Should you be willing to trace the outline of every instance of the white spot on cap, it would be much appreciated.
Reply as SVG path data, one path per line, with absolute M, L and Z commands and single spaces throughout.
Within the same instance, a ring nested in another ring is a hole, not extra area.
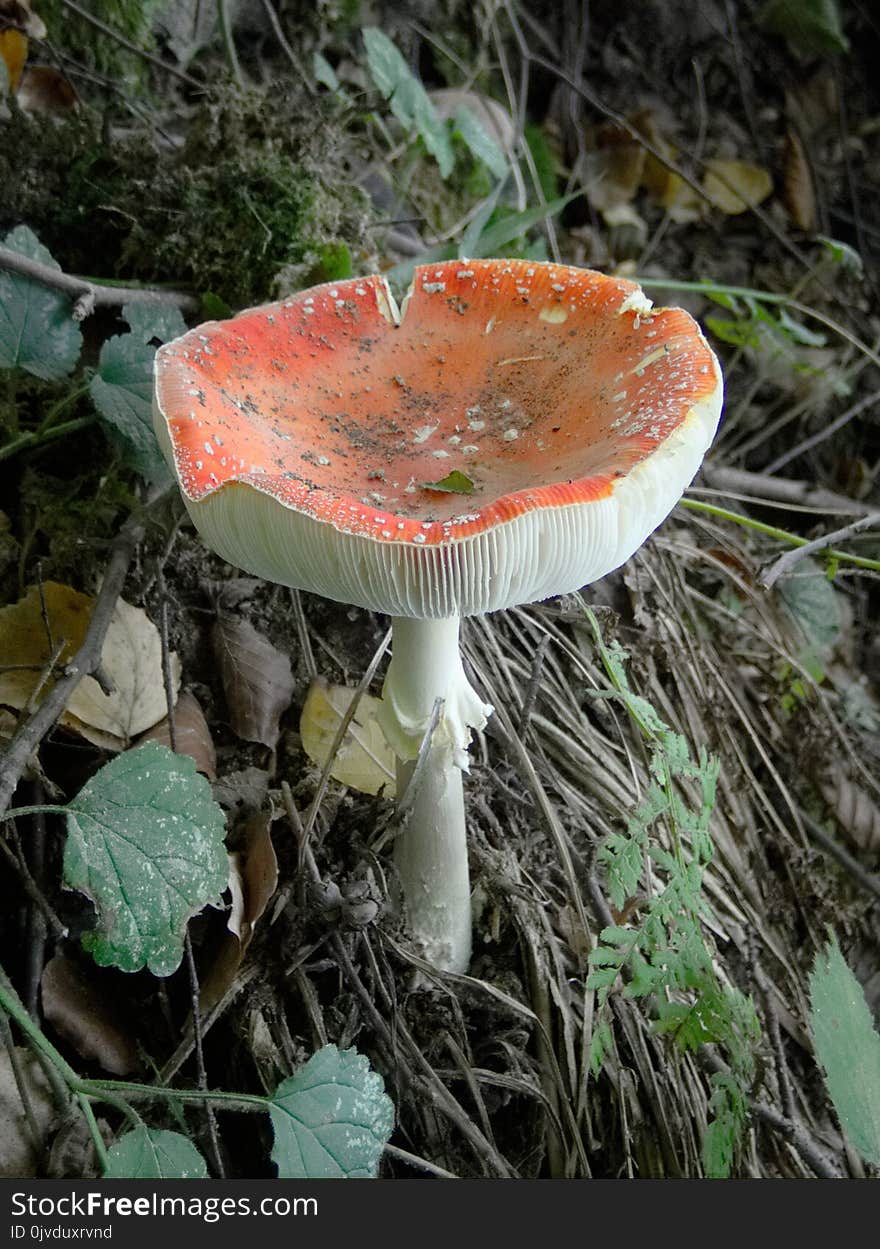
M 414 431 L 412 441 L 418 445 L 424 443 L 435 431 L 438 427 L 438 424 L 420 426 Z
M 513 427 L 503 432 L 502 439 L 507 442 L 511 442 L 515 440 L 519 437 L 519 431 Z

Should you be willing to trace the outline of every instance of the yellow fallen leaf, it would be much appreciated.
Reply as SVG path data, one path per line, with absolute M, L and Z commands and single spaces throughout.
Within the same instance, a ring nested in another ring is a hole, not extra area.
M 28 47 L 28 40 L 25 34 L 14 28 L 8 28 L 0 31 L 0 59 L 5 63 L 10 91 L 13 95 L 18 89 L 27 55 Z
M 161 660 L 161 643 L 157 629 L 142 610 L 119 599 L 108 629 L 101 655 L 101 669 L 114 687 L 107 695 L 93 677 L 85 677 L 74 691 L 61 718 L 61 724 L 105 749 L 124 750 L 132 736 L 146 730 L 162 719 L 167 712 Z M 0 704 L 21 711 L 34 696 L 38 703 L 52 687 L 52 678 L 42 682 L 54 648 L 63 642 L 56 662 L 61 669 L 82 645 L 95 600 L 60 583 L 46 582 L 43 589 L 51 640 L 47 637 L 38 588 L 32 586 L 18 603 L 0 610 Z M 180 662 L 174 654 L 170 658 L 174 696 L 180 683 Z
M 361 697 L 357 710 L 334 761 L 330 774 L 336 780 L 363 793 L 376 794 L 382 789 L 388 798 L 396 794 L 395 758 L 376 719 L 376 712 L 381 700 L 365 694 Z M 301 714 L 300 731 L 304 750 L 310 759 L 321 768 L 325 765 L 340 724 L 350 704 L 354 691 L 349 687 L 331 684 L 318 677 L 311 685 Z
M 717 159 L 706 162 L 706 169 L 702 182 L 703 189 L 716 208 L 728 215 L 736 215 L 746 211 L 750 206 L 759 204 L 772 193 L 773 185 L 769 172 L 760 166 L 749 162 Z

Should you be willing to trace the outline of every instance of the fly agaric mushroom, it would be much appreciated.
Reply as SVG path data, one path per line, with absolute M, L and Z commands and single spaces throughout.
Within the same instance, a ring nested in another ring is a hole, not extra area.
M 499 260 L 447 263 L 419 268 L 399 311 L 382 276 L 326 284 L 222 322 L 203 325 L 157 351 L 155 427 L 196 527 L 212 550 L 251 574 L 392 616 L 392 656 L 383 687 L 382 726 L 398 760 L 398 793 L 411 776 L 438 699 L 443 700 L 395 853 L 411 930 L 426 957 L 440 969 L 466 970 L 471 948 L 470 900 L 462 780 L 471 735 L 491 713 L 465 677 L 459 650 L 459 619 L 576 590 L 620 566 L 665 518 L 692 479 L 715 433 L 723 397 L 719 365 L 692 318 L 681 309 L 655 309 L 635 283 L 548 263 Z

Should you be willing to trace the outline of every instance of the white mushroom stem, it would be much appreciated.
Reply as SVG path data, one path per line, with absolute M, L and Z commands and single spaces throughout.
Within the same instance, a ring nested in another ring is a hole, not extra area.
M 407 798 L 407 819 L 395 845 L 395 861 L 401 882 L 410 929 L 425 958 L 440 969 L 461 972 L 467 970 L 471 949 L 471 908 L 462 772 L 467 770 L 471 730 L 481 728 L 493 709 L 479 699 L 464 674 L 459 648 L 459 617 L 435 620 L 393 619 L 392 657 L 385 680 L 380 718 L 383 730 L 398 759 L 397 773 L 398 793 L 402 794 L 412 777 L 425 734 L 429 730 L 436 701 L 442 699 L 442 708 L 412 791 Z

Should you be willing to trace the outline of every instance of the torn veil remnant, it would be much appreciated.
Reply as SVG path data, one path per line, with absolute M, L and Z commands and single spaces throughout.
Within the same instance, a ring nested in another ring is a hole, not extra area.
M 230 562 L 270 580 L 391 615 L 394 648 L 383 690 L 382 726 L 398 758 L 399 793 L 410 776 L 437 699 L 443 702 L 396 854 L 410 926 L 425 956 L 440 968 L 462 971 L 470 959 L 471 926 L 462 779 L 470 737 L 491 712 L 464 675 L 458 644 L 460 619 L 578 589 L 622 564 L 665 518 L 695 474 L 715 433 L 723 397 L 719 365 L 692 318 L 681 309 L 655 309 L 633 282 L 547 262 L 455 261 L 419 268 L 399 312 L 382 276 L 326 284 L 223 322 L 201 326 L 157 352 L 155 418 L 159 438 L 179 480 L 188 511 L 207 544 Z

